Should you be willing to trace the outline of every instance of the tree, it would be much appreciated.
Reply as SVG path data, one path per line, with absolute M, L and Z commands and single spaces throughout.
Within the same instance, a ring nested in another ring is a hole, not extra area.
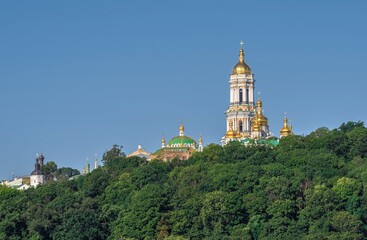
M 165 198 L 161 187 L 155 184 L 149 184 L 144 187 L 138 192 L 133 195 L 131 203 L 127 207 L 126 212 L 120 216 L 119 223 L 112 231 L 115 239 L 135 238 L 140 239 L 153 239 L 156 234 L 157 225 L 161 217 L 160 209 L 164 203 Z
M 68 167 L 62 167 L 57 170 L 57 174 L 56 177 L 58 180 L 63 179 L 69 179 L 71 177 L 76 175 L 80 175 L 80 174 L 79 170 Z
M 350 147 L 350 149 L 349 156 L 352 158 L 356 156 L 365 157 L 367 157 L 367 128 L 361 127 L 355 127 L 355 128 L 347 133 L 348 143 Z
M 341 240 L 345 239 L 346 240 L 357 240 L 366 239 L 362 236 L 361 231 L 362 222 L 356 216 L 346 211 L 341 211 L 333 214 L 330 221 L 330 225 L 331 229 L 334 233 L 333 232 L 329 238 L 330 239 Z
M 206 194 L 203 200 L 203 205 L 200 212 L 201 219 L 203 223 L 206 236 L 209 237 L 219 239 L 221 238 L 221 236 L 226 234 L 226 227 L 230 220 L 229 210 L 226 204 L 226 193 L 219 191 L 214 191 Z
M 100 209 L 97 200 L 87 197 L 80 201 L 74 202 L 72 206 L 65 209 L 65 212 L 63 212 L 60 224 L 57 224 L 55 231 L 51 235 L 53 239 L 66 239 L 79 239 L 83 240 L 96 239 L 106 239 L 106 234 L 107 232 L 105 228 L 106 226 L 102 224 L 99 218 Z
M 220 146 L 216 144 L 210 144 L 204 148 L 202 153 L 201 154 L 201 159 L 210 162 L 220 162 L 221 159 L 223 155 L 223 148 Z
M 342 123 L 340 127 L 338 128 L 343 132 L 349 132 L 353 130 L 355 128 L 360 128 L 364 127 L 364 122 L 360 121 L 357 122 L 349 121 L 346 123 Z
M 107 161 L 118 157 L 122 157 L 125 156 L 125 153 L 121 151 L 123 147 L 116 144 L 114 144 L 110 150 L 106 150 L 106 151 L 103 155 L 102 161 L 106 162 Z
M 58 174 L 57 170 L 58 170 L 56 162 L 50 161 L 48 162 L 42 166 L 42 170 L 45 176 L 47 182 L 48 181 L 52 181 L 57 174 Z
M 0 185 L 0 239 L 22 239 L 26 238 L 26 222 L 22 215 L 26 208 L 27 200 L 24 193 L 17 190 L 6 187 Z

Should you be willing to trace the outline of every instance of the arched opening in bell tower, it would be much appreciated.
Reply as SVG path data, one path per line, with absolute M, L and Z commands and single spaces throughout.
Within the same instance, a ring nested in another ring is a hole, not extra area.
M 243 123 L 241 119 L 239 122 L 239 131 L 242 132 L 243 132 Z

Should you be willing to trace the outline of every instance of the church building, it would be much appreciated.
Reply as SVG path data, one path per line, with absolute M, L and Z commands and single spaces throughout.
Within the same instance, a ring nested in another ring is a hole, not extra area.
M 223 136 L 221 141 L 222 145 L 226 145 L 230 141 L 239 141 L 245 144 L 249 143 L 251 140 L 254 141 L 266 144 L 277 145 L 278 141 L 273 139 L 269 139 L 272 135 L 269 128 L 268 118 L 263 115 L 263 103 L 260 98 L 255 102 L 254 91 L 255 93 L 255 82 L 254 75 L 250 67 L 245 61 L 245 54 L 242 46 L 244 42 L 241 42 L 241 47 L 239 53 L 238 63 L 234 66 L 229 79 L 229 86 L 230 92 L 229 107 L 225 113 L 226 117 L 226 128 L 227 130 L 225 136 Z M 292 134 L 292 129 L 287 124 L 287 119 L 285 118 L 283 127 L 281 131 L 281 137 Z
M 137 150 L 133 152 L 126 156 L 128 157 L 132 157 L 134 156 L 147 159 L 148 161 L 151 160 L 151 155 L 152 155 L 151 153 L 146 151 L 141 145 L 138 145 L 138 149 Z
M 45 176 L 42 171 L 42 167 L 44 163 L 44 157 L 41 152 L 41 154 L 39 157 L 37 156 L 35 164 L 35 168 L 32 172 L 30 178 L 30 182 L 31 186 L 36 187 L 41 184 L 44 184 L 45 182 Z
M 171 160 L 177 158 L 181 160 L 185 160 L 189 158 L 193 153 L 199 151 L 200 153 L 203 149 L 203 140 L 201 136 L 200 136 L 198 145 L 195 140 L 190 137 L 185 135 L 185 128 L 181 122 L 179 129 L 179 135 L 173 138 L 166 144 L 164 137 L 163 136 L 161 141 L 162 147 L 151 156 L 151 159 L 158 159 L 166 161 Z

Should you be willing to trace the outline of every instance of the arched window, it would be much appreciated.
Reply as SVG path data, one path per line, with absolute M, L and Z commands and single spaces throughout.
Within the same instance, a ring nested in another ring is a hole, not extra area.
M 243 130 L 243 123 L 241 119 L 239 122 L 239 131 L 242 132 Z
M 243 101 L 243 91 L 241 88 L 239 91 L 239 102 L 242 103 Z
M 249 90 L 250 89 L 246 88 L 246 102 L 248 105 L 249 101 Z

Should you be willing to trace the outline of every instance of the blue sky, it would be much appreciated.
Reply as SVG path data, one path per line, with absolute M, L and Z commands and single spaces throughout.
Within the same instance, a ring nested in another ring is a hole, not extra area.
M 225 112 L 229 101 L 228 80 L 232 67 L 236 64 L 240 40 L 245 42 L 246 61 L 255 73 L 256 91 L 260 91 L 266 115 L 269 119 L 271 131 L 277 136 L 282 123 L 283 113 L 287 112 L 297 134 L 307 134 L 319 127 L 335 128 L 345 121 L 366 121 L 366 81 L 367 3 L 363 1 L 184 1 L 89 1 L 0 1 L 0 179 L 10 178 L 12 172 L 19 176 L 30 174 L 34 166 L 35 153 L 43 152 L 47 161 L 55 161 L 59 167 L 70 167 L 81 169 L 86 162 L 86 158 L 93 158 L 96 152 L 100 158 L 104 151 L 114 144 L 124 145 L 124 152 L 131 153 L 140 143 L 147 151 L 154 151 L 159 148 L 162 134 L 168 139 L 177 135 L 180 121 L 184 123 L 187 135 L 197 139 L 202 132 L 205 144 L 218 143 L 225 130 Z

